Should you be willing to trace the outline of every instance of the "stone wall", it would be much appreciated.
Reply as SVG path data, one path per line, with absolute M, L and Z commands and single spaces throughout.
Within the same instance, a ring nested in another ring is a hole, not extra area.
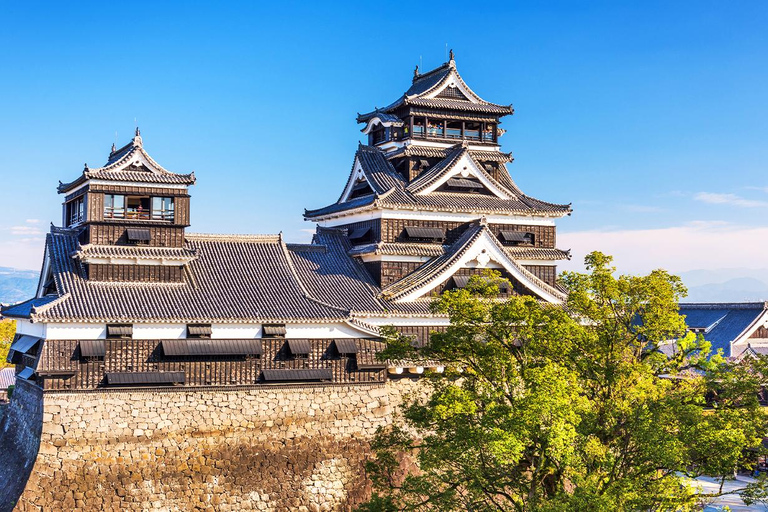
M 369 440 L 379 426 L 389 424 L 404 391 L 412 389 L 415 381 L 405 379 L 376 385 L 252 387 L 248 389 L 118 390 L 98 392 L 45 393 L 41 439 L 37 461 L 16 510 L 33 510 L 347 510 L 368 497 L 371 489 L 362 469 L 369 453 Z
M 18 379 L 11 399 L 0 421 L 0 512 L 12 510 L 24 488 L 28 478 L 33 468 L 39 445 L 43 418 L 42 407 L 42 391 L 36 386 L 29 384 L 26 380 Z

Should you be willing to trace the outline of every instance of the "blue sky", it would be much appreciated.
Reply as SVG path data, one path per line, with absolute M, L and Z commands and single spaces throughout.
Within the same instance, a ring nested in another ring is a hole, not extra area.
M 59 4 L 3 3 L 0 7 L 0 106 L 0 175 L 3 179 L 0 225 L 0 265 L 39 269 L 43 233 L 51 221 L 60 223 L 60 199 L 54 190 L 58 180 L 72 180 L 84 165 L 102 166 L 113 142 L 127 143 L 138 120 L 147 150 L 166 168 L 179 172 L 196 171 L 191 228 L 195 232 L 284 233 L 289 240 L 308 240 L 311 226 L 300 217 L 304 207 L 319 207 L 336 200 L 349 171 L 360 134 L 354 115 L 392 101 L 408 87 L 414 66 L 421 61 L 425 70 L 444 63 L 446 46 L 454 49 L 460 74 L 480 96 L 490 101 L 514 104 L 517 113 L 504 121 L 503 149 L 516 155 L 510 172 L 524 191 L 543 200 L 574 203 L 574 215 L 559 221 L 559 247 L 574 249 L 574 264 L 591 248 L 616 254 L 620 268 L 637 272 L 660 266 L 674 270 L 761 265 L 768 242 L 768 65 L 768 4 L 762 1 L 698 2 L 541 2 L 468 3 L 250 3 L 79 3 Z

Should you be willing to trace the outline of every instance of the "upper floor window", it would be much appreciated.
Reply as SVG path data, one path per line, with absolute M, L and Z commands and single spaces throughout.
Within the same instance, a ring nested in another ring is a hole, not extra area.
M 108 194 L 104 196 L 104 218 L 125 218 L 125 196 L 121 195 Z
M 152 197 L 152 220 L 161 220 L 172 221 L 174 218 L 174 201 L 173 197 Z
M 131 196 L 112 194 L 108 194 L 104 196 L 104 218 L 109 219 L 156 220 L 161 220 L 172 221 L 174 218 L 174 197 Z
M 81 196 L 66 203 L 66 218 L 67 226 L 70 226 L 78 224 L 84 221 L 84 197 Z

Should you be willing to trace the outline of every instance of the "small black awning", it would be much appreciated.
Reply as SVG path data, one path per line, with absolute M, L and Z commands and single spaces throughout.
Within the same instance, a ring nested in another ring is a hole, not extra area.
M 106 347 L 105 340 L 99 340 L 82 340 L 79 342 L 81 357 L 106 357 Z
M 275 324 L 271 325 L 263 325 L 263 334 L 269 336 L 284 336 L 286 333 L 286 328 L 284 324 Z
M 23 354 L 28 354 L 33 347 L 40 341 L 40 338 L 32 336 L 26 335 L 18 335 L 15 341 L 11 345 L 10 349 L 18 353 Z
M 349 238 L 352 240 L 357 240 L 362 239 L 369 235 L 370 231 L 371 231 L 370 227 L 363 227 L 361 228 L 357 228 L 351 231 Z
M 212 333 L 212 328 L 210 324 L 192 324 L 187 326 L 188 335 L 195 336 L 210 336 Z
M 335 343 L 337 350 L 340 354 L 356 354 L 358 351 L 357 345 L 354 339 L 336 339 Z
M 503 241 L 508 242 L 517 242 L 532 243 L 534 238 L 533 233 L 517 231 L 501 231 L 500 235 Z
M 132 336 L 133 325 L 127 324 L 115 324 L 107 326 L 107 337 L 115 337 Z
M 170 357 L 201 356 L 247 356 L 251 355 L 260 356 L 264 353 L 261 340 L 257 339 L 230 339 L 226 340 L 220 339 L 176 339 L 174 340 L 162 340 L 162 346 L 164 355 Z
M 126 233 L 127 239 L 130 241 L 144 241 L 149 242 L 151 239 L 151 233 L 149 229 L 127 228 Z
M 289 349 L 292 355 L 309 355 L 312 350 L 312 346 L 310 340 L 302 339 L 289 339 L 288 342 Z
M 406 226 L 405 229 L 407 237 L 410 238 L 423 239 L 440 240 L 444 239 L 445 235 L 444 229 L 432 227 Z
M 262 370 L 262 374 L 265 381 L 273 382 L 274 381 L 321 381 L 332 380 L 333 376 L 331 368 L 323 369 L 266 369 Z
M 184 372 L 116 372 L 114 373 L 106 373 L 107 384 L 112 385 L 144 385 L 167 384 L 185 384 L 185 376 Z
M 478 181 L 470 179 L 460 178 L 451 178 L 447 180 L 447 185 L 450 187 L 455 188 L 470 189 L 481 190 L 485 189 L 484 185 Z
M 34 376 L 34 371 L 31 367 L 26 367 L 17 375 L 17 379 L 21 378 L 22 379 L 31 380 Z
M 465 275 L 453 275 L 452 278 L 456 288 L 464 288 L 466 287 L 471 276 Z

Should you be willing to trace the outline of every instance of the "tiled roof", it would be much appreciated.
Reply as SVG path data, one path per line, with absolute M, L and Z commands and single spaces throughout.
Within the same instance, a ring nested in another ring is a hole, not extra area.
M 412 194 L 406 187 L 406 182 L 384 157 L 384 153 L 378 148 L 361 145 L 358 154 L 364 172 L 375 193 L 313 210 L 305 210 L 305 218 L 315 218 L 343 212 L 364 211 L 376 208 L 389 207 L 397 209 L 477 213 L 481 215 L 487 213 L 514 213 L 526 215 L 538 214 L 563 216 L 571 211 L 570 205 L 564 205 L 545 202 L 523 194 L 516 186 L 505 170 L 501 174 L 497 184 L 515 196 L 510 200 L 488 195 L 435 192 L 425 195 Z M 448 157 L 428 171 L 424 180 L 431 179 L 462 154 L 467 149 L 457 144 Z
M 380 242 L 363 245 L 353 247 L 348 253 L 353 256 L 364 255 L 396 255 L 436 257 L 444 254 L 446 247 L 442 245 L 434 244 L 404 243 L 396 243 Z
M 379 113 L 389 113 L 403 105 L 411 105 L 435 108 L 477 112 L 501 115 L 510 115 L 513 111 L 511 106 L 498 105 L 483 100 L 471 90 L 461 77 L 455 67 L 455 61 L 450 61 L 426 73 L 416 75 L 411 86 L 402 96 L 386 107 L 380 108 L 366 114 L 358 115 L 357 120 L 360 123 L 366 122 Z M 427 98 L 430 94 L 440 89 L 452 76 L 461 83 L 463 89 L 469 93 L 470 99 L 466 100 L 435 98 Z
M 531 260 L 570 260 L 571 256 L 570 251 L 554 248 L 519 247 L 505 247 L 505 251 L 514 259 Z
M 755 322 L 764 317 L 768 308 L 765 302 L 756 302 L 752 303 L 680 303 L 680 314 L 686 315 L 686 324 L 693 329 L 706 329 L 703 335 L 706 340 L 711 342 L 713 352 L 722 349 L 725 356 L 728 357 L 739 354 L 732 354 L 731 349 L 732 343 L 738 340 Z
M 414 195 L 403 192 L 390 194 L 378 203 L 383 207 L 401 208 L 422 210 L 468 212 L 480 214 L 491 213 L 516 213 L 524 215 L 539 214 L 550 214 L 563 215 L 570 212 L 570 206 L 549 203 L 525 196 L 521 196 L 514 199 L 503 199 L 493 196 L 488 196 L 480 194 L 470 194 L 439 192 L 434 192 L 427 195 Z
M 351 256 L 370 255 L 387 255 L 437 257 L 443 255 L 450 246 L 434 244 L 404 243 L 396 243 L 381 242 L 355 246 L 348 252 Z M 531 260 L 541 260 L 545 261 L 571 259 L 570 251 L 553 248 L 525 247 L 516 247 L 510 246 L 504 248 L 508 255 L 514 259 Z
M 402 157 L 446 158 L 449 152 L 451 152 L 452 148 L 438 148 L 429 146 L 415 145 L 411 144 L 400 148 L 385 155 L 387 159 L 392 159 Z M 511 153 L 505 153 L 498 151 L 486 151 L 468 150 L 475 160 L 480 161 L 508 162 L 512 161 L 512 157 Z
M 487 103 L 474 103 L 466 101 L 440 98 L 406 98 L 405 104 L 439 109 L 458 110 L 506 115 L 510 114 L 514 111 L 511 106 L 498 105 Z
M 15 368 L 4 368 L 0 370 L 0 390 L 6 390 L 10 386 L 15 385 Z
M 370 118 L 372 119 L 375 117 L 379 119 L 384 123 L 391 123 L 396 126 L 402 126 L 404 123 L 400 118 L 394 115 L 380 112 Z
M 402 175 L 394 169 L 381 150 L 370 146 L 360 145 L 356 154 L 356 158 L 360 160 L 362 169 L 372 189 L 378 194 L 382 194 L 391 189 L 401 187 L 405 185 L 405 181 Z
M 25 318 L 35 313 L 36 309 L 47 305 L 59 299 L 60 297 L 53 295 L 50 295 L 39 298 L 34 298 L 20 303 L 7 306 L 3 308 L 1 312 L 3 316 Z
M 59 184 L 58 189 L 59 193 L 64 193 L 91 179 L 100 179 L 104 180 L 149 183 L 166 184 L 191 185 L 195 183 L 194 173 L 186 174 L 177 174 L 166 170 L 151 158 L 143 148 L 142 140 L 137 130 L 136 135 L 130 143 L 120 149 L 112 151 L 107 162 L 104 167 L 96 168 L 85 168 L 80 176 L 72 182 Z
M 80 250 L 73 256 L 80 258 L 118 258 L 141 259 L 157 259 L 176 260 L 188 262 L 196 257 L 197 252 L 187 248 L 144 247 L 132 246 L 112 246 L 88 244 L 80 246 Z
M 349 247 L 345 234 L 345 230 L 329 229 L 318 227 L 313 243 L 325 247 L 325 251 L 313 250 L 318 245 L 293 245 L 289 247 L 289 255 L 302 284 L 310 296 L 321 302 L 346 310 L 372 312 L 379 312 L 385 310 L 385 305 L 376 298 L 380 291 L 360 262 L 348 256 Z
M 347 312 L 320 302 L 306 295 L 293 270 L 283 242 L 278 236 L 247 236 L 187 235 L 187 249 L 198 252 L 199 257 L 186 266 L 185 279 L 180 283 L 123 283 L 86 281 L 83 266 L 70 256 L 80 250 L 75 231 L 54 228 L 47 238 L 47 245 L 60 298 L 26 311 L 28 315 L 19 315 L 19 305 L 3 311 L 5 315 L 28 316 L 45 321 L 96 321 L 136 323 L 155 321 L 201 322 L 222 321 L 273 321 L 277 322 L 338 321 L 347 318 Z

